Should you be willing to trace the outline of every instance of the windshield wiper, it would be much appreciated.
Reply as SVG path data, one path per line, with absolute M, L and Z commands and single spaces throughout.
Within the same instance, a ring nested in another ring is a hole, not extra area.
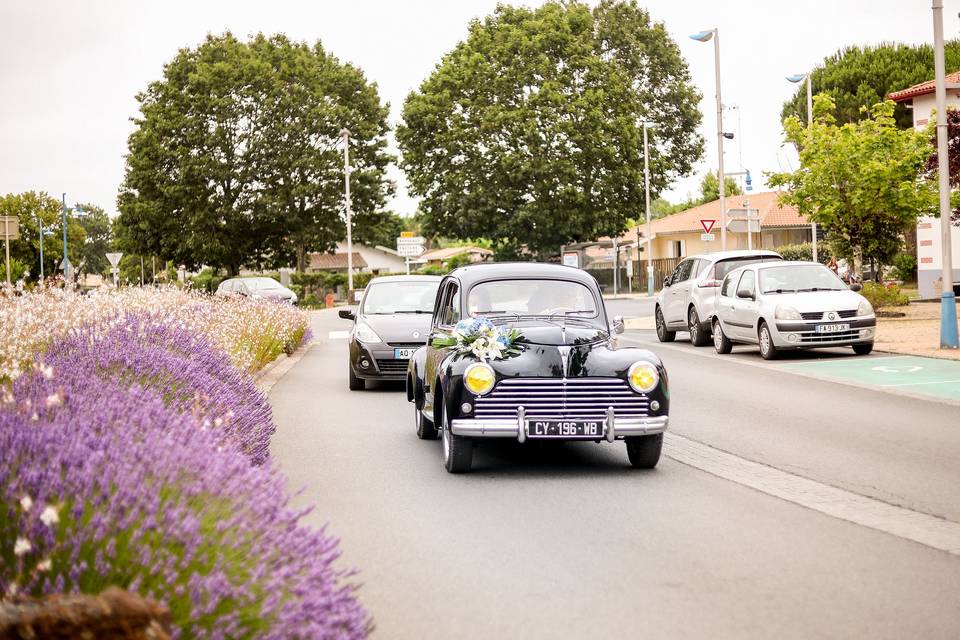
M 432 313 L 432 311 L 416 310 L 397 310 L 392 313 L 399 314 L 421 314 Z

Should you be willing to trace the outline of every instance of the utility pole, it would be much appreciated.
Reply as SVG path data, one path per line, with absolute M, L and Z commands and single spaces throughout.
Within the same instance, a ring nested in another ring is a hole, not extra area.
M 647 294 L 652 296 L 654 288 L 654 275 L 652 259 L 652 227 L 650 205 L 649 172 L 649 166 L 648 127 L 648 123 L 644 122 L 643 128 L 644 140 L 644 171 L 645 193 L 646 221 L 646 226 L 647 280 Z M 638 236 L 638 260 L 639 256 L 640 245 Z
M 348 293 L 348 297 L 353 289 L 353 280 L 352 241 L 352 216 L 351 207 L 350 184 L 349 147 L 349 141 L 350 133 L 348 129 L 344 128 L 339 132 L 344 144 L 345 199 L 347 248 Z
M 71 267 L 68 256 L 67 233 L 67 217 L 66 194 L 62 193 L 62 226 L 63 248 L 63 262 L 64 278 L 66 282 L 69 282 L 71 278 Z
M 943 289 L 941 299 L 941 324 L 940 347 L 944 349 L 955 349 L 960 348 L 957 319 L 955 295 L 953 291 L 953 280 L 951 234 L 951 217 L 946 108 L 944 46 L 943 35 L 943 0 L 932 0 L 934 34 L 936 117 L 939 189 L 939 204 L 942 239 L 942 275 Z
M 807 107 L 808 119 L 807 126 L 809 131 L 811 130 L 813 118 L 812 99 L 812 73 L 808 71 L 806 75 L 806 87 Z M 817 226 L 815 222 L 811 222 L 812 242 L 812 258 L 813 262 L 818 262 L 818 253 Z
M 9 244 L 10 240 L 9 225 L 9 216 L 3 216 L 4 222 L 5 253 L 6 259 L 6 281 L 7 285 L 11 285 L 11 272 Z
M 725 198 L 725 181 L 723 143 L 724 138 L 721 91 L 719 32 L 718 27 L 689 36 L 699 42 L 714 40 L 717 124 L 718 158 L 719 198 L 721 213 L 721 250 L 726 250 L 726 230 L 727 222 Z

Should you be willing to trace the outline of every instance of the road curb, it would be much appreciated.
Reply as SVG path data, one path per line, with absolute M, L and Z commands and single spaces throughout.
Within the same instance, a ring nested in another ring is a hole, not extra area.
M 269 394 L 274 385 L 301 359 L 312 346 L 312 341 L 299 347 L 293 354 L 280 356 L 266 366 L 254 375 L 254 381 L 257 387 L 265 394 Z

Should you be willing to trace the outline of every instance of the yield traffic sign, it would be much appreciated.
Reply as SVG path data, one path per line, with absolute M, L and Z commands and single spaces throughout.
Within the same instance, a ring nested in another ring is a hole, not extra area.
M 704 230 L 705 234 L 710 234 L 713 228 L 716 223 L 716 219 L 701 219 L 700 222 Z

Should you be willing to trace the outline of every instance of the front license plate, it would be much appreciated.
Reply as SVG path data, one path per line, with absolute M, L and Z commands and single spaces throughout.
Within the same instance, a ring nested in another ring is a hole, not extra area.
M 417 348 L 406 347 L 408 348 L 395 348 L 395 352 L 394 355 L 395 359 L 410 359 Z
M 817 325 L 815 331 L 817 333 L 834 333 L 839 332 L 846 331 L 850 329 L 849 323 L 842 324 L 837 324 Z
M 554 420 L 527 420 L 527 427 L 528 437 L 603 437 L 603 421 Z

